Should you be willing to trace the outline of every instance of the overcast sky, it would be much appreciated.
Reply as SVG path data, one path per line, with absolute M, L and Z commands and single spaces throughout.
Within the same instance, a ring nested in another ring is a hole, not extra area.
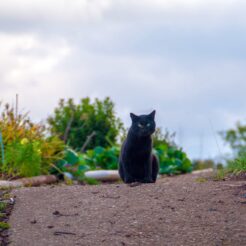
M 30 111 L 32 119 L 38 121 L 46 119 L 51 114 L 59 99 L 72 97 L 77 99 L 88 96 L 93 98 L 110 96 L 116 105 L 117 114 L 128 127 L 130 123 L 129 113 L 133 112 L 137 114 L 148 113 L 153 109 L 157 110 L 157 125 L 177 133 L 176 140 L 192 158 L 213 158 L 227 151 L 216 132 L 234 126 L 235 121 L 245 121 L 246 91 L 246 0 L 89 0 L 21 0 L 0 1 L 0 100 L 13 103 L 16 93 L 20 94 L 20 107 Z

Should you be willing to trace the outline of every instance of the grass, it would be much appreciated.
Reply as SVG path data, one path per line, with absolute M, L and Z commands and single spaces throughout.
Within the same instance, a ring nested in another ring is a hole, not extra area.
M 90 185 L 99 185 L 101 182 L 95 179 L 91 178 L 85 178 L 85 182 Z
M 7 223 L 12 207 L 13 209 L 13 205 L 12 205 L 6 201 L 1 201 L 2 199 L 5 200 L 9 200 L 10 198 L 10 193 L 7 191 L 10 191 L 9 187 L 8 189 L 0 190 L 0 245 L 8 245 L 8 234 L 6 234 L 6 229 L 7 231 L 10 227 L 11 226 Z
M 6 209 L 7 205 L 6 203 L 2 202 L 0 202 L 0 212 L 4 211 Z
M 6 193 L 3 195 L 3 199 L 10 199 L 10 193 Z
M 213 180 L 215 181 L 219 181 L 224 180 L 226 176 L 228 173 L 227 169 L 223 168 L 219 169 L 217 169 L 213 176 Z
M 224 180 L 225 179 L 227 175 L 231 174 L 236 176 L 242 174 L 242 173 L 246 173 L 246 153 L 242 153 L 244 154 L 239 155 L 239 157 L 234 160 L 228 161 L 227 165 L 225 168 L 221 168 L 217 169 L 217 170 L 212 178 L 216 181 Z
M 9 229 L 10 227 L 10 225 L 8 223 L 4 222 L 0 222 L 0 229 Z
M 198 179 L 197 177 L 195 181 L 198 183 L 203 183 L 208 181 L 208 179 L 203 177 L 198 177 Z
M 229 162 L 228 165 L 227 170 L 228 168 L 228 172 L 236 174 L 239 174 L 243 172 L 246 172 L 246 153 L 245 153 L 241 155 L 236 159 L 234 160 Z

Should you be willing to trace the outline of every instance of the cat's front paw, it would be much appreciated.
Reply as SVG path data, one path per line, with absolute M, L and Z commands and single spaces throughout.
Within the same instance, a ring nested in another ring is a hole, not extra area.
M 153 183 L 155 182 L 151 179 L 153 178 L 145 178 L 145 180 L 144 178 L 142 182 L 145 183 Z
M 128 184 L 136 182 L 137 181 L 133 178 L 129 176 L 125 177 L 125 178 L 124 182 Z

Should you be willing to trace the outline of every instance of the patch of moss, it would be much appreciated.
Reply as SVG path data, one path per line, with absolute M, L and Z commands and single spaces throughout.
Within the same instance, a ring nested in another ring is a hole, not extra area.
M 195 181 L 199 183 L 203 183 L 208 181 L 206 178 L 202 177 L 198 177 Z

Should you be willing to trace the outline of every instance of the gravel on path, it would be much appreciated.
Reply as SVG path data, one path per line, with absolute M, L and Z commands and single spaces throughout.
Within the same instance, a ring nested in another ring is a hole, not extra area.
M 46 246 L 103 245 L 107 246 L 114 245 L 169 246 L 182 245 L 195 246 L 202 245 L 211 246 L 229 245 L 238 246 L 246 245 L 246 181 L 213 181 L 202 178 L 198 175 L 183 175 L 175 177 L 161 179 L 155 184 L 145 184 L 131 187 L 124 184 L 112 184 L 92 186 L 51 186 L 16 189 L 11 192 L 16 198 L 16 203 L 9 221 L 11 226 L 10 233 L 11 245 L 22 246 Z

